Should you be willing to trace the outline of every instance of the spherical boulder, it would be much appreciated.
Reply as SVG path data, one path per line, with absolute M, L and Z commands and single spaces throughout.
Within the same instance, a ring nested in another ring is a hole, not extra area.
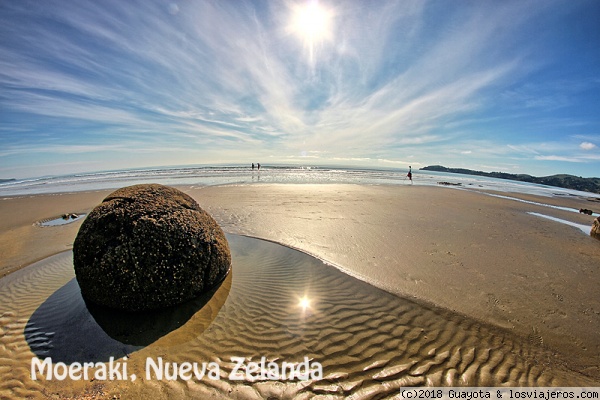
M 594 220 L 590 233 L 590 235 L 595 238 L 599 240 L 600 240 L 600 217 L 598 217 Z
M 93 303 L 125 311 L 137 311 L 164 308 L 187 301 L 209 290 L 224 279 L 230 269 L 231 257 L 228 243 L 222 230 L 215 220 L 196 203 L 191 197 L 176 189 L 156 184 L 143 184 L 118 189 L 107 197 L 85 219 L 76 237 L 73 248 L 73 258 L 76 277 L 83 297 Z

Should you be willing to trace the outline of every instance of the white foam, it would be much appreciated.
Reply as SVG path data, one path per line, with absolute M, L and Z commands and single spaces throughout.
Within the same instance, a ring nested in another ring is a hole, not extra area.
M 257 184 L 316 184 L 339 183 L 377 185 L 424 186 L 438 186 L 438 182 L 443 181 L 459 184 L 456 188 L 467 189 L 485 192 L 491 190 L 506 193 L 524 193 L 550 197 L 555 196 L 600 197 L 600 195 L 560 188 L 481 176 L 418 170 L 413 171 L 413 178 L 412 182 L 407 179 L 407 169 L 378 169 L 343 167 L 313 166 L 298 166 L 290 165 L 262 166 L 260 171 L 251 169 L 249 165 L 234 165 L 232 166 L 187 166 L 139 169 L 76 174 L 63 176 L 45 177 L 13 181 L 0 184 L 0 196 L 12 196 L 114 189 L 139 183 L 158 183 L 166 185 L 187 185 L 206 186 L 240 184 L 244 185 Z

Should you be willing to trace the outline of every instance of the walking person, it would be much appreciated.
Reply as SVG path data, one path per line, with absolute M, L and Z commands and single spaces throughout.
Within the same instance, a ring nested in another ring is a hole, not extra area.
M 407 174 L 407 176 L 411 183 L 412 185 L 412 175 L 411 166 L 409 166 L 409 170 Z

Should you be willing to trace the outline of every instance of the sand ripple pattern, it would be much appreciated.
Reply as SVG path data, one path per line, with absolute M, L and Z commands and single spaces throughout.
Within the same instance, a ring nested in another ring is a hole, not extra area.
M 560 385 L 595 386 L 599 384 L 563 366 L 558 355 L 536 342 L 455 314 L 397 297 L 346 275 L 336 269 L 300 252 L 273 243 L 229 234 L 233 260 L 232 280 L 226 299 L 206 329 L 199 330 L 190 322 L 132 354 L 127 367 L 140 378 L 133 382 L 107 382 L 103 390 L 110 396 L 114 394 L 127 398 L 302 398 L 320 397 L 366 399 L 395 397 L 402 386 L 436 385 L 489 386 L 549 386 Z M 86 390 L 85 384 L 72 386 L 29 379 L 30 358 L 35 354 L 25 340 L 24 330 L 29 317 L 41 303 L 72 278 L 71 253 L 67 252 L 32 266 L 0 282 L 0 302 L 8 306 L 1 313 L 0 372 L 4 378 L 0 384 L 0 398 L 45 397 L 44 393 L 60 393 L 73 396 Z M 301 382 L 231 381 L 227 378 L 233 367 L 232 355 L 258 362 L 263 355 L 270 361 L 300 362 L 306 357 L 323 365 L 323 380 Z M 146 380 L 144 364 L 147 357 L 160 357 L 171 363 L 216 361 L 221 367 L 221 380 Z M 52 346 L 52 337 L 45 332 L 37 346 Z M 300 306 L 303 296 L 311 302 L 308 307 Z
M 73 272 L 69 273 L 70 260 L 67 252 L 47 258 L 41 262 L 22 269 L 0 280 L 0 377 L 0 398 L 35 398 L 44 393 L 44 388 L 39 382 L 29 379 L 30 361 L 34 355 L 25 339 L 25 334 L 31 335 L 33 339 L 32 343 L 39 348 L 50 346 L 49 339 L 53 332 L 38 332 L 35 327 L 27 327 L 29 318 L 42 301 L 67 282 L 73 277 Z

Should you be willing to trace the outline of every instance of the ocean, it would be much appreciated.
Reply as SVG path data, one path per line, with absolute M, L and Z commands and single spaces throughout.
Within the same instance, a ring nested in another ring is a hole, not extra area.
M 406 177 L 408 169 L 390 168 L 373 168 L 283 165 L 269 165 L 252 170 L 250 165 L 208 166 L 193 166 L 165 167 L 108 171 L 26 179 L 0 183 L 0 197 L 27 195 L 115 189 L 126 186 L 144 183 L 157 183 L 167 185 L 184 185 L 205 186 L 228 185 L 281 184 L 329 184 L 334 183 L 376 185 L 438 185 L 440 181 L 450 183 L 456 188 L 475 190 L 525 193 L 546 196 L 577 196 L 600 197 L 600 195 L 549 186 L 478 176 L 418 170 L 413 169 L 413 179 L 412 184 Z

